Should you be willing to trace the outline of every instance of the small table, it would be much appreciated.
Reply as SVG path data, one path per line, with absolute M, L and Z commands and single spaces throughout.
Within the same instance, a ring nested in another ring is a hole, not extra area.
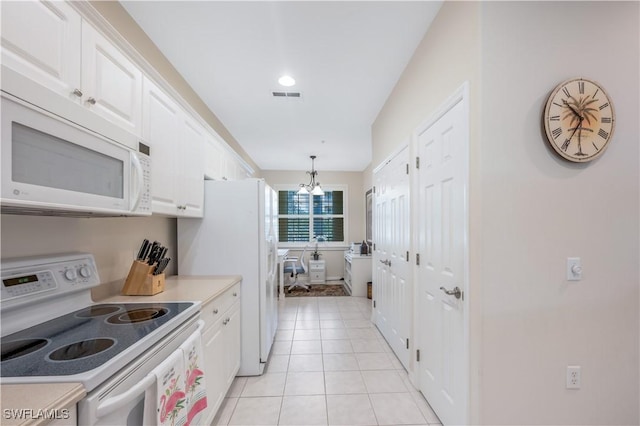
M 289 249 L 278 249 L 278 253 L 279 275 L 279 287 L 280 291 L 279 294 L 279 298 L 283 301 L 285 297 L 284 292 L 284 262 L 288 255 Z
M 325 260 L 309 260 L 309 274 L 310 284 L 324 284 L 326 280 L 325 267 Z

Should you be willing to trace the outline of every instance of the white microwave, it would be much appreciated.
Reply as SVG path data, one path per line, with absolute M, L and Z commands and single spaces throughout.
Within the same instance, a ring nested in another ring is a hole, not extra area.
M 141 142 L 137 151 L 10 95 L 2 91 L 1 108 L 1 198 L 0 202 L 2 213 L 87 217 L 96 216 L 143 216 L 151 214 L 151 167 L 148 146 Z

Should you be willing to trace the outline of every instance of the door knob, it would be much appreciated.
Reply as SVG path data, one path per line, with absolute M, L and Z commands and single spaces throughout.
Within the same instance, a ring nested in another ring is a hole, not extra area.
M 73 92 L 71 93 L 77 97 L 82 97 L 83 95 L 83 94 L 81 90 L 77 88 L 75 88 Z
M 90 96 L 87 100 L 88 103 L 92 105 L 95 105 L 97 101 L 96 100 L 95 98 L 91 97 Z
M 391 261 L 387 260 L 381 260 L 379 261 L 385 265 L 390 267 L 391 265 Z
M 462 296 L 463 295 L 462 292 L 458 286 L 457 286 L 452 290 L 448 290 L 444 287 L 440 287 L 440 291 L 441 290 L 448 295 L 452 295 L 456 297 L 456 299 L 460 299 Z

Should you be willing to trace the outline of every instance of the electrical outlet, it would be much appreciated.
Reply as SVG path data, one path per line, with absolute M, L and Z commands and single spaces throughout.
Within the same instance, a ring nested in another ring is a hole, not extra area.
M 567 366 L 566 375 L 566 389 L 581 389 L 581 366 Z

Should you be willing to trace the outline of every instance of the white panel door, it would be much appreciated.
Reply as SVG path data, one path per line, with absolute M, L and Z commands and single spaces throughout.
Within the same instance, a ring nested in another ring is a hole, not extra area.
M 79 101 L 81 95 L 74 90 L 81 89 L 81 17 L 71 6 L 64 2 L 26 1 L 4 1 L 0 3 L 1 10 L 2 64 L 9 67 L 61 95 Z M 21 96 L 20 92 L 14 95 Z
M 86 105 L 97 114 L 137 135 L 141 135 L 142 72 L 121 52 L 103 36 L 89 24 L 82 22 L 82 84 Z
M 392 159 L 381 169 L 377 171 L 374 180 L 376 187 L 374 202 L 374 270 L 376 289 L 374 316 L 376 324 L 404 366 L 408 368 L 409 358 L 409 338 L 411 330 L 410 321 L 413 313 L 411 299 L 412 290 L 411 283 L 411 270 L 408 259 L 410 245 L 409 186 L 409 149 L 405 148 Z
M 466 226 L 467 150 L 466 114 L 463 102 L 459 101 L 435 122 L 417 132 L 418 153 L 420 158 L 419 180 L 419 211 L 416 221 L 418 225 L 420 262 L 418 269 L 418 315 L 420 319 L 416 327 L 420 350 L 419 373 L 420 389 L 444 425 L 467 424 L 468 384 L 468 364 L 465 316 L 466 302 L 464 298 L 467 283 L 466 270 Z M 444 292 L 457 288 L 462 292 L 460 299 Z
M 384 263 L 388 256 L 388 217 L 387 209 L 388 209 L 386 176 L 387 172 L 386 168 L 383 168 L 374 174 L 373 180 L 375 189 L 374 194 L 372 218 L 373 222 L 373 239 L 374 243 L 373 260 L 373 282 L 372 295 L 374 308 L 373 309 L 373 321 L 384 336 L 388 335 L 389 323 L 389 308 L 387 305 L 390 298 L 387 296 L 388 282 L 388 269 Z

